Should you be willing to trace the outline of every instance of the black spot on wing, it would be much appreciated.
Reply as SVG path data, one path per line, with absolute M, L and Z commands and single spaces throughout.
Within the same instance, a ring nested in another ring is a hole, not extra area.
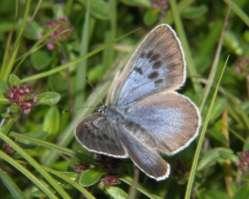
M 135 67 L 134 70 L 141 75 L 143 74 L 143 72 L 141 68 L 137 67 Z
M 150 59 L 154 53 L 153 50 L 150 50 L 147 54 L 147 58 Z
M 163 84 L 163 79 L 159 79 L 154 81 L 155 86 L 159 86 L 162 82 Z
M 141 52 L 140 56 L 142 57 L 140 58 L 145 58 L 146 57 L 146 53 L 145 52 Z
M 149 80 L 150 79 L 154 79 L 158 77 L 159 75 L 160 74 L 156 71 L 152 72 L 148 75 Z
M 160 55 L 156 53 L 154 54 L 150 57 L 151 62 L 152 61 L 157 61 L 160 56 Z
M 153 67 L 152 65 L 153 69 L 157 69 L 161 67 L 162 63 L 159 59 L 158 61 L 154 62 Z

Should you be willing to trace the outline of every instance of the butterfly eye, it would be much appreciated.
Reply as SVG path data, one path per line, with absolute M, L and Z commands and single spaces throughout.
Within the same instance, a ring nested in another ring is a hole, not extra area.
M 97 113 L 101 113 L 101 114 L 105 113 L 106 107 L 107 106 L 101 106 L 101 107 L 97 109 Z

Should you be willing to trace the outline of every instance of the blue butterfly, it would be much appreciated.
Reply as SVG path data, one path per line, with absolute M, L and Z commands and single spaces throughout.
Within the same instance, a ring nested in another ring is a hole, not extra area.
M 186 148 L 197 136 L 201 121 L 199 110 L 190 99 L 176 92 L 184 83 L 186 78 L 186 66 L 184 54 L 179 40 L 174 30 L 169 25 L 163 24 L 154 28 L 143 40 L 137 48 L 122 71 L 117 74 L 112 84 L 108 98 L 107 105 L 101 108 L 95 113 L 83 120 L 77 127 L 75 136 L 78 142 L 89 151 L 117 158 L 125 158 L 129 157 L 138 168 L 148 176 L 157 180 L 162 180 L 168 177 L 170 173 L 170 166 L 160 155 L 160 153 L 172 155 Z

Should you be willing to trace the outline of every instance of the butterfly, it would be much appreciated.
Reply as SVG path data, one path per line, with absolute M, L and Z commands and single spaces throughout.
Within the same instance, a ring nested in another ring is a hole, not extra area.
M 157 26 L 147 34 L 130 58 L 121 72 L 116 75 L 111 86 L 106 105 L 100 108 L 93 114 L 84 119 L 76 128 L 75 135 L 78 142 L 88 151 L 117 158 L 130 158 L 137 167 L 148 176 L 158 181 L 163 180 L 169 176 L 170 172 L 170 165 L 162 158 L 160 154 L 173 155 L 187 147 L 197 136 L 201 121 L 199 110 L 193 102 L 187 97 L 176 92 L 184 84 L 186 77 L 186 63 L 181 43 L 173 29 L 168 24 L 162 24 Z

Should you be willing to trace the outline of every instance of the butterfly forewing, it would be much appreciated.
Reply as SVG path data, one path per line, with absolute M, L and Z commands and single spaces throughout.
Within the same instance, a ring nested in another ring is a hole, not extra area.
M 175 92 L 162 92 L 147 97 L 139 101 L 132 105 L 126 113 L 127 117 L 130 120 L 139 125 L 147 131 L 144 132 L 150 134 L 154 139 L 157 144 L 157 149 L 164 153 L 169 154 L 173 154 L 185 148 L 197 135 L 200 124 L 200 119 L 199 112 L 195 105 L 187 98 Z
M 75 134 L 78 141 L 81 145 L 89 151 L 114 157 L 121 158 L 126 158 L 127 156 L 126 152 L 123 147 L 117 136 L 117 133 L 106 118 L 101 116 L 101 115 L 97 113 L 82 121 L 78 126 L 76 130 L 76 134 Z
M 185 81 L 185 62 L 184 57 L 179 40 L 178 40 L 174 31 L 167 25 L 159 25 L 150 32 L 141 43 L 133 54 L 127 65 L 125 67 L 114 83 L 112 94 L 113 95 L 112 99 L 114 104 L 121 105 L 125 105 L 149 95 L 164 90 L 174 90 L 179 88 Z

